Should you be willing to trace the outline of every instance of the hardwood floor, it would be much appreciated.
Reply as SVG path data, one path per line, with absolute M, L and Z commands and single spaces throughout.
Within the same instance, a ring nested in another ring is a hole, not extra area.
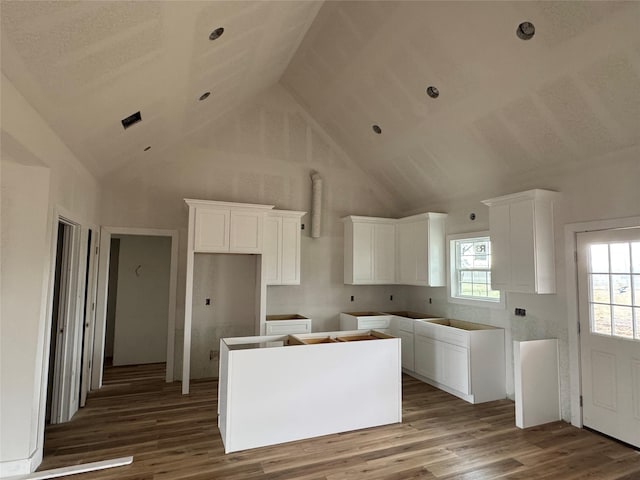
M 596 434 L 559 422 L 523 431 L 515 427 L 514 404 L 506 400 L 474 406 L 407 376 L 403 377 L 403 423 L 256 449 L 225 455 L 216 423 L 216 381 L 192 381 L 190 396 L 181 396 L 179 383 L 164 384 L 164 364 L 133 367 L 113 367 L 105 370 L 105 388 L 90 395 L 86 406 L 69 423 L 46 428 L 45 457 L 40 470 L 131 455 L 135 458 L 131 465 L 98 472 L 74 475 L 74 479 L 154 480 L 315 479 L 331 480 L 372 479 L 402 480 L 415 479 L 561 479 L 640 480 L 640 453 Z

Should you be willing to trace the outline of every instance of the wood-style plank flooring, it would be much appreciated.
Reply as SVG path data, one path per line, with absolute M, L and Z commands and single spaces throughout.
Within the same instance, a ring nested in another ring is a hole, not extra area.
M 504 400 L 474 406 L 407 376 L 403 380 L 403 423 L 261 448 L 225 455 L 216 423 L 217 382 L 213 380 L 191 382 L 190 396 L 181 396 L 179 383 L 167 384 L 163 382 L 164 368 L 162 364 L 133 367 L 112 367 L 105 370 L 104 388 L 90 395 L 86 406 L 69 423 L 47 427 L 45 441 L 45 457 L 40 470 L 133 455 L 133 464 L 100 472 L 74 475 L 73 479 L 166 480 L 253 479 L 286 480 L 415 479 L 561 479 L 640 480 L 640 453 L 599 435 L 559 422 L 523 431 L 515 427 L 514 403 Z

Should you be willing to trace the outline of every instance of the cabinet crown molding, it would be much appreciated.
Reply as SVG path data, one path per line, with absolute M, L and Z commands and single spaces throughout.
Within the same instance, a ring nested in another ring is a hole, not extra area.
M 345 217 L 341 218 L 341 221 L 345 222 L 376 223 L 378 224 L 383 223 L 395 224 L 398 221 L 396 219 L 381 217 L 359 216 L 350 215 Z
M 269 216 L 283 216 L 294 217 L 299 218 L 305 215 L 308 212 L 302 211 L 298 211 L 284 210 L 274 209 L 267 212 L 268 217 Z
M 259 209 L 270 210 L 274 208 L 274 205 L 253 204 L 245 203 L 228 202 L 197 199 L 186 199 L 185 197 L 184 201 L 190 206 L 213 206 L 231 208 L 254 209 Z
M 534 189 L 525 191 L 492 198 L 491 199 L 483 200 L 482 203 L 488 206 L 492 206 L 519 200 L 543 200 L 552 201 L 560 197 L 560 193 L 555 191 L 540 189 Z

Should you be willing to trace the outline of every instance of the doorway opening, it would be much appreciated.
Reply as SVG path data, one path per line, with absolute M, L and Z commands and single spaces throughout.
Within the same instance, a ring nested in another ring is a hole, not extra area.
M 173 382 L 173 364 L 175 328 L 175 292 L 177 280 L 177 231 L 104 227 L 101 234 L 100 265 L 96 329 L 94 340 L 92 383 L 93 388 L 100 388 L 116 369 L 120 369 L 117 377 L 122 379 L 122 371 L 131 371 L 130 380 L 147 369 L 132 367 L 144 365 L 155 365 L 155 372 L 161 367 L 166 382 Z

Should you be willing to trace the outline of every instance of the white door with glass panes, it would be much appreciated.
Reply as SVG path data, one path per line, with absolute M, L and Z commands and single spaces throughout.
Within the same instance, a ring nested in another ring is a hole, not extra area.
M 633 228 L 580 233 L 577 235 L 578 257 L 578 272 L 583 412 L 583 425 L 640 448 L 640 228 Z

